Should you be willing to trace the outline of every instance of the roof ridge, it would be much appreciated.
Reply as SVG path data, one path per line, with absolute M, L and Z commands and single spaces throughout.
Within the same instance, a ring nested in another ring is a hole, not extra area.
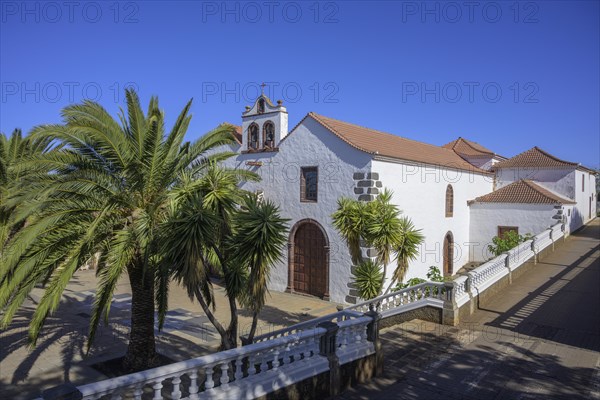
M 503 160 L 497 164 L 493 166 L 493 169 L 504 168 L 529 167 L 563 167 L 567 166 L 572 167 L 580 167 L 579 163 L 567 161 L 559 158 L 543 150 L 539 146 L 535 146 L 518 154 L 508 159 Z
M 549 199 L 554 200 L 552 197 L 548 196 L 548 194 L 543 192 L 545 191 L 557 197 L 562 198 L 566 200 L 571 200 L 559 193 L 555 192 L 555 191 L 540 184 L 539 183 L 529 179 L 522 179 L 528 186 L 542 195 Z
M 540 186 L 536 184 L 532 181 L 528 179 L 522 179 L 518 182 L 522 182 L 521 181 L 531 189 L 535 191 L 541 195 L 549 199 L 554 200 L 552 199 L 544 193 L 539 190 L 540 188 Z
M 463 139 L 460 135 L 456 140 L 453 141 L 453 144 L 451 148 L 454 152 L 455 150 L 455 149 L 459 143 L 459 142 L 464 140 Z
M 579 165 L 579 163 L 568 161 L 561 159 L 545 151 L 539 147 L 535 145 L 533 149 L 535 149 L 539 151 L 543 154 L 557 161 L 569 164 L 575 165 Z
M 465 139 L 461 137 L 458 138 L 461 140 L 470 147 L 474 150 L 483 153 L 485 153 L 493 155 L 497 154 L 490 150 L 490 151 L 479 149 L 474 146 L 473 145 L 472 143 L 476 144 L 483 147 L 483 146 L 476 142 Z

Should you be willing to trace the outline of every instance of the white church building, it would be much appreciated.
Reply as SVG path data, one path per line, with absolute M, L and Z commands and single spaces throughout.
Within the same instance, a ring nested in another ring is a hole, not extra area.
M 485 261 L 491 257 L 486 248 L 493 237 L 509 230 L 516 230 L 520 234 L 536 234 L 559 221 L 564 221 L 569 231 L 575 230 L 596 216 L 595 172 L 578 164 L 558 159 L 537 147 L 507 159 L 476 143 L 460 138 L 443 146 L 432 145 L 311 113 L 307 114 L 294 128 L 288 130 L 288 112 L 280 100 L 275 104 L 262 94 L 242 115 L 242 125 L 236 127 L 238 143 L 229 149 L 238 154 L 225 162 L 228 167 L 249 169 L 261 175 L 261 182 L 244 182 L 242 188 L 262 195 L 279 206 L 283 216 L 290 219 L 288 250 L 272 271 L 269 289 L 316 296 L 341 303 L 356 301 L 357 292 L 352 286 L 352 265 L 349 252 L 344 241 L 333 227 L 331 218 L 340 197 L 351 197 L 363 201 L 373 200 L 384 187 L 394 192 L 393 201 L 425 236 L 418 259 L 410 264 L 406 279 L 425 276 L 429 267 L 435 265 L 449 277 L 469 263 Z

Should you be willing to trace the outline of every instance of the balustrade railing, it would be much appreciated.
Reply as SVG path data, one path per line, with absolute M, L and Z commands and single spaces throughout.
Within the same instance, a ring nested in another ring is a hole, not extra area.
M 486 290 L 485 289 L 508 273 L 508 269 L 506 267 L 506 262 L 507 254 L 503 254 L 495 258 L 468 272 L 469 281 L 469 285 L 472 291 L 475 287 L 478 291 Z
M 376 310 L 381 313 L 383 317 L 388 316 L 414 308 L 422 303 L 427 302 L 434 306 L 443 307 L 444 284 L 440 282 L 425 282 L 420 284 L 402 289 L 349 307 L 344 310 L 353 310 L 362 312 L 366 312 L 372 309 Z
M 551 229 L 547 229 L 535 236 L 534 237 L 534 249 L 533 249 L 536 255 L 537 254 L 547 247 L 552 244 L 552 241 L 550 237 L 551 231 Z
M 528 260 L 534 256 L 533 247 L 533 240 L 529 240 L 522 243 L 516 247 L 508 251 L 508 264 L 511 270 L 513 270 L 517 268 Z
M 458 276 L 454 281 L 454 298 L 456 303 L 459 307 L 466 303 L 469 299 L 468 287 L 469 281 L 467 276 Z
M 367 326 L 372 321 L 371 317 L 363 316 L 364 317 L 346 320 L 337 324 L 339 328 L 337 334 L 336 341 L 338 348 L 336 352 L 341 365 L 366 356 L 374 352 L 374 348 L 373 343 L 367 340 Z
M 140 372 L 78 387 L 83 396 L 82 400 L 113 399 L 129 399 L 140 400 L 149 398 L 156 399 L 195 399 L 219 397 L 224 398 L 240 398 L 245 386 L 252 387 L 261 381 L 272 382 L 277 377 L 279 369 L 286 368 L 298 371 L 305 366 L 311 369 L 327 366 L 326 358 L 319 356 L 320 337 L 327 331 L 323 328 L 316 328 L 311 330 L 243 347 L 233 349 Z
M 356 318 L 362 316 L 362 313 L 346 309 L 345 309 L 338 312 L 330 314 L 299 323 L 294 325 L 276 330 L 260 335 L 255 336 L 253 340 L 254 343 L 262 342 L 264 341 L 286 336 L 296 333 L 316 328 L 321 322 L 341 322 L 352 318 Z
M 558 223 L 551 227 L 552 233 L 552 241 L 554 242 L 564 236 L 564 232 L 563 230 L 564 228 L 562 223 Z

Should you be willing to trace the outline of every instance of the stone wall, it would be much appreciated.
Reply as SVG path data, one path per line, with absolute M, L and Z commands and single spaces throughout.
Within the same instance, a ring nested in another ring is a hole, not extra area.
M 385 328 L 400 324 L 414 319 L 418 319 L 432 322 L 442 324 L 442 309 L 429 306 L 423 307 L 406 312 L 396 315 L 391 316 L 386 318 L 382 318 L 379 324 L 380 328 Z
M 379 179 L 379 173 L 375 172 L 370 172 L 366 173 L 362 172 L 356 172 L 352 175 L 355 182 L 354 193 L 360 201 L 370 201 L 374 200 L 376 196 L 380 193 L 381 188 L 383 187 L 382 183 Z

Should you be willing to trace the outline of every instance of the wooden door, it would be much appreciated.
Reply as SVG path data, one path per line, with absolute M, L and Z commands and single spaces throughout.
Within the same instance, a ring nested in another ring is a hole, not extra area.
M 326 241 L 319 227 L 312 223 L 305 223 L 299 227 L 295 234 L 294 241 L 294 266 L 293 270 L 294 278 L 294 291 L 321 297 L 325 295 L 327 287 Z

